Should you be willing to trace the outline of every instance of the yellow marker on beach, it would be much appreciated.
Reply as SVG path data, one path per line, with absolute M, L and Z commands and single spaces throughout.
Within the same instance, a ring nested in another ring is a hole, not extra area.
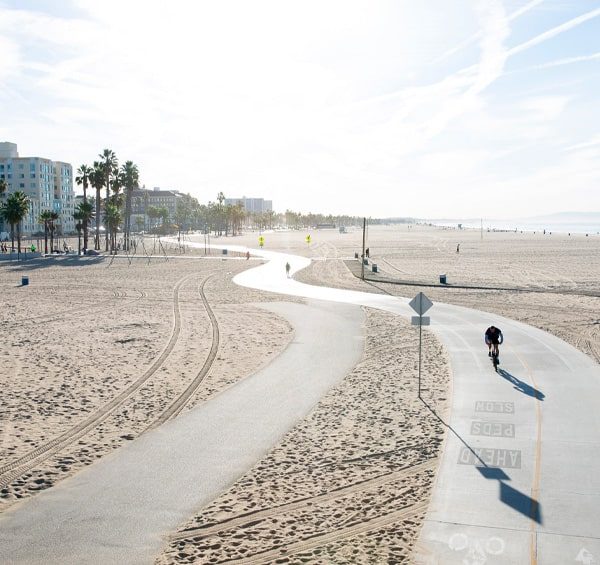
M 305 239 L 307 244 L 310 245 L 311 241 L 311 237 L 310 234 L 308 234 Z
M 258 240 L 260 248 L 261 247 L 265 246 L 264 245 L 264 238 L 263 236 L 259 236 Z

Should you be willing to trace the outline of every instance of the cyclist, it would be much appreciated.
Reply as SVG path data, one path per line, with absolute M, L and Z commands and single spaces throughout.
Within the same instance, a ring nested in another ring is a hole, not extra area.
M 499 346 L 503 341 L 503 335 L 500 329 L 492 325 L 485 331 L 485 342 L 488 346 L 488 356 L 492 357 L 492 355 L 498 357 L 499 353 Z

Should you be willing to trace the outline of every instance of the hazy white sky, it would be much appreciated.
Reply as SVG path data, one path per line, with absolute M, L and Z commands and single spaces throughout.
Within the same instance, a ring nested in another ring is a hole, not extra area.
M 115 150 L 121 162 L 130 159 L 138 164 L 143 184 L 187 191 L 205 203 L 222 190 L 226 195 L 272 198 L 275 209 L 390 217 L 516 217 L 570 210 L 600 210 L 600 0 L 389 0 L 210 1 L 170 0 L 0 0 L 0 141 L 17 142 L 21 156 L 39 156 L 89 165 L 105 147 Z

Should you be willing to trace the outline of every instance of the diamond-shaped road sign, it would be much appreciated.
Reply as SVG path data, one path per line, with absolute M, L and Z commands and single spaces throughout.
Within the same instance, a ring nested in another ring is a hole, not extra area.
M 414 311 L 421 316 L 428 310 L 430 309 L 433 304 L 429 298 L 422 292 L 420 292 L 408 303 Z

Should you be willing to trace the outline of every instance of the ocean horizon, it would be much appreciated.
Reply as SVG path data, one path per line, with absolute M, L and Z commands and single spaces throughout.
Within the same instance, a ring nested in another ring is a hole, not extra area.
M 505 231 L 528 232 L 542 233 L 546 230 L 546 233 L 583 234 L 595 235 L 600 234 L 600 223 L 580 222 L 533 222 L 521 219 L 484 220 L 483 222 L 470 220 L 428 220 L 426 222 L 436 226 L 456 228 L 460 225 L 464 229 L 475 229 L 479 230 L 483 226 L 484 231 Z

